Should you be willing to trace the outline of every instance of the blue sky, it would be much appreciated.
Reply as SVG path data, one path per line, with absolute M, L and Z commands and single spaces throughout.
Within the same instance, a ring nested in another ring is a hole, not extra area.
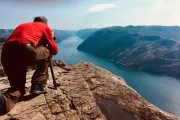
M 53 29 L 68 29 L 75 30 L 73 29 L 94 28 L 100 28 L 110 26 L 116 26 L 139 25 L 180 25 L 180 0 L 0 0 L 0 28 L 15 28 L 19 24 L 25 22 L 33 21 L 33 17 L 37 16 L 42 15 L 47 17 L 49 21 L 49 26 Z

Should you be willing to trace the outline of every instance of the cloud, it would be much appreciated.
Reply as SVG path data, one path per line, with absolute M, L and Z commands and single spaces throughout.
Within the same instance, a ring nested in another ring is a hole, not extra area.
M 106 10 L 110 8 L 113 8 L 117 6 L 114 4 L 99 4 L 97 5 L 91 6 L 88 10 L 88 12 L 98 12 Z

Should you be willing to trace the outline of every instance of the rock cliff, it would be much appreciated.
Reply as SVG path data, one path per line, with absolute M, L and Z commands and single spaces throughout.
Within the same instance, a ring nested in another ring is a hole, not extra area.
M 48 93 L 44 95 L 34 96 L 28 94 L 31 85 L 30 81 L 33 70 L 29 70 L 27 74 L 27 85 L 26 83 L 27 94 L 21 98 L 19 103 L 7 114 L 3 116 L 0 116 L 0 120 L 180 120 L 180 119 L 168 113 L 161 110 L 155 106 L 151 104 L 142 98 L 137 92 L 127 85 L 125 81 L 120 77 L 114 75 L 108 71 L 89 63 L 82 63 L 69 66 L 64 63 L 60 61 L 53 61 L 53 67 L 57 83 L 59 84 L 57 91 L 53 89 L 52 80 L 51 76 L 49 79 L 48 86 Z M 6 90 L 9 86 L 8 81 L 6 77 L 0 77 L 0 90 L 2 91 Z M 3 73 L 3 70 L 0 71 Z
M 180 48 L 179 39 L 180 27 L 174 26 L 166 26 L 168 27 L 162 26 L 128 26 L 126 27 L 109 27 L 98 30 L 89 37 L 82 43 L 78 46 L 78 50 L 88 52 L 106 59 L 112 61 L 118 65 L 143 71 L 150 73 L 161 75 L 165 75 L 173 77 L 180 78 L 180 75 L 178 71 L 180 71 L 180 54 L 179 56 Z

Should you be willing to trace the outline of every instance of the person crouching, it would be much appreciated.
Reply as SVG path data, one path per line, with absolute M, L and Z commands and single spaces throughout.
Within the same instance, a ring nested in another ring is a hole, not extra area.
M 30 93 L 38 95 L 39 94 L 46 93 L 47 75 L 48 66 L 48 62 L 52 57 L 52 56 L 57 54 L 58 52 L 58 48 L 54 40 L 54 35 L 50 28 L 47 26 L 48 20 L 43 16 L 37 16 L 39 17 L 35 17 L 33 22 L 24 23 L 19 25 L 13 32 L 9 38 L 6 41 L 3 46 L 1 56 L 1 62 L 3 66 L 5 72 L 8 78 L 11 88 L 4 93 L 2 95 L 4 99 L 6 108 L 6 113 L 11 110 L 18 101 L 19 97 L 20 97 L 27 93 L 25 92 L 26 76 L 27 67 L 32 65 L 36 65 L 36 69 L 32 77 L 31 84 L 32 82 Z

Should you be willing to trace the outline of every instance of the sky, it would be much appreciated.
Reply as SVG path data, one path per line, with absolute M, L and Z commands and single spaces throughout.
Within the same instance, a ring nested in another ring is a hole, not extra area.
M 116 26 L 139 25 L 164 25 L 169 26 L 176 25 L 180 26 L 180 0 L 0 0 L 0 28 L 7 29 L 13 29 L 22 23 L 27 22 L 31 22 L 35 16 L 45 16 L 48 20 L 48 25 L 53 29 L 70 30 L 74 30 L 88 28 L 100 28 L 112 26 Z

